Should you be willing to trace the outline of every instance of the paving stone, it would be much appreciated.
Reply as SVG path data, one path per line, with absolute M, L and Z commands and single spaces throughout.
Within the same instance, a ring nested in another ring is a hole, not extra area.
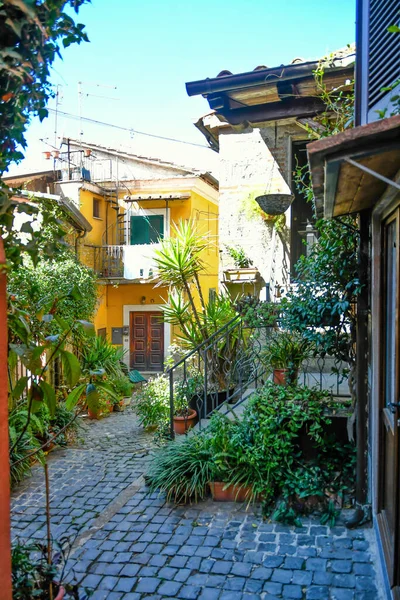
M 199 597 L 199 600 L 216 600 L 219 598 L 221 591 L 216 589 L 208 588 L 207 587 L 202 590 L 202 592 Z
M 231 571 L 232 574 L 235 575 L 247 577 L 249 576 L 252 569 L 253 568 L 251 564 L 247 563 L 240 562 L 236 562 L 235 564 L 234 562 Z
M 251 574 L 251 578 L 256 579 L 261 579 L 265 581 L 266 580 L 270 578 L 273 571 L 269 568 L 263 567 L 257 567 Z
M 137 581 L 137 578 L 133 577 L 134 578 L 130 578 L 124 577 L 126 578 L 120 578 L 117 583 L 115 587 L 115 591 L 122 592 L 131 592 Z
M 228 591 L 224 591 L 220 596 L 220 600 L 242 600 L 243 597 L 241 592 Z
M 231 570 L 233 565 L 231 562 L 225 561 L 217 561 L 212 565 L 211 572 L 211 573 L 227 575 Z
M 313 576 L 312 572 L 308 571 L 298 570 L 294 570 L 293 573 L 292 583 L 294 584 L 301 585 L 310 585 L 312 580 Z
M 138 583 L 135 589 L 136 592 L 145 593 L 147 594 L 154 593 L 160 583 L 160 579 L 152 577 L 153 578 L 142 578 Z
M 181 588 L 181 583 L 177 582 L 168 581 L 161 584 L 158 589 L 157 592 L 163 596 L 172 597 L 176 597 L 180 588 Z
M 124 499 L 126 504 L 117 503 L 110 509 L 110 517 L 99 524 L 81 546 L 74 548 L 68 562 L 66 576 L 69 581 L 74 572 L 79 583 L 87 581 L 89 589 L 94 590 L 93 600 L 164 600 L 171 598 L 186 600 L 281 600 L 287 598 L 306 600 L 376 600 L 376 578 L 364 529 L 349 532 L 340 524 L 332 529 L 319 525 L 315 519 L 304 518 L 302 528 L 262 521 L 258 507 L 247 509 L 237 504 L 216 505 L 209 501 L 192 506 L 166 506 L 162 497 L 143 488 Z M 128 410 L 85 426 L 86 445 L 54 452 L 48 458 L 51 477 L 63 483 L 52 499 L 53 533 L 84 533 L 131 483 L 146 472 L 149 450 L 153 443 L 151 434 L 144 432 L 133 413 Z M 44 493 L 42 471 L 34 467 L 33 476 L 13 492 L 13 530 L 22 538 L 45 539 Z
M 228 578 L 227 578 L 224 585 L 224 589 L 227 590 L 235 591 L 239 591 L 243 590 L 246 580 L 246 578 L 242 577 L 230 577 Z
M 341 574 L 339 575 L 334 575 L 332 579 L 332 585 L 335 587 L 354 588 L 355 586 L 355 576 L 351 574 L 350 575 L 346 574 Z
M 290 556 L 285 559 L 283 566 L 282 567 L 282 568 L 287 569 L 302 569 L 304 565 L 305 560 L 300 557 L 296 557 Z
M 355 596 L 355 594 L 354 590 L 347 588 L 348 589 L 342 588 L 331 588 L 330 591 L 330 599 L 333 600 L 354 600 Z
M 306 590 L 306 600 L 328 600 L 329 596 L 329 588 L 324 586 L 312 586 Z
M 293 575 L 293 571 L 289 570 L 277 569 L 274 570 L 273 570 L 271 579 L 274 583 L 275 582 L 286 584 L 290 583 L 292 579 Z
M 282 594 L 283 598 L 300 599 L 303 597 L 302 590 L 301 586 L 297 585 L 283 585 L 283 590 Z
M 359 590 L 372 591 L 376 591 L 376 586 L 375 579 L 374 577 L 366 576 L 360 576 L 360 575 L 355 577 L 356 583 L 356 589 Z
M 184 583 L 187 581 L 192 571 L 189 569 L 178 569 L 173 579 L 177 582 Z M 191 580 L 190 583 L 192 583 Z
M 270 581 L 264 584 L 263 591 L 267 593 L 272 594 L 279 596 L 282 593 L 283 585 L 279 583 Z
M 199 596 L 201 592 L 201 588 L 197 586 L 187 585 L 182 587 L 179 591 L 177 595 L 178 598 L 181 598 L 185 600 L 196 600 Z

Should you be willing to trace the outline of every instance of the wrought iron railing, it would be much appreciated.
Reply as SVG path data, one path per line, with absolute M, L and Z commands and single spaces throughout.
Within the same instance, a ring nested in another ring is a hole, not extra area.
M 120 245 L 108 245 L 94 248 L 94 270 L 100 277 L 107 278 L 123 278 L 124 274 L 123 254 L 124 246 Z
M 169 380 L 171 436 L 173 436 L 173 419 L 175 411 L 183 397 L 189 402 L 189 406 L 197 411 L 200 426 L 214 411 L 227 404 L 237 407 L 245 401 L 251 394 L 271 376 L 271 371 L 267 370 L 262 351 L 267 347 L 269 337 L 273 331 L 273 327 L 250 327 L 244 324 L 240 316 L 236 316 L 217 332 L 193 350 L 189 352 L 165 372 Z M 339 363 L 328 357 L 315 357 L 303 362 L 299 371 L 298 382 L 308 387 L 313 387 L 327 391 L 335 398 L 351 398 L 347 377 L 347 365 Z

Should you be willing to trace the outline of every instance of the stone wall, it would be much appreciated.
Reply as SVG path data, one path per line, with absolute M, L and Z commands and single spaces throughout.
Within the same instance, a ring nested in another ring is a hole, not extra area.
M 258 211 L 254 198 L 268 190 L 271 183 L 271 154 L 277 163 L 283 180 L 292 188 L 291 140 L 307 139 L 306 132 L 295 123 L 281 122 L 262 128 L 248 128 L 239 132 L 220 131 L 220 246 L 221 252 L 220 277 L 222 281 L 224 269 L 235 266 L 226 249 L 226 245 L 237 248 L 241 247 L 259 270 L 264 282 L 270 284 L 271 295 L 274 296 L 279 287 L 288 285 L 290 278 L 290 208 L 285 212 L 286 225 L 278 232 L 272 220 L 268 220 Z

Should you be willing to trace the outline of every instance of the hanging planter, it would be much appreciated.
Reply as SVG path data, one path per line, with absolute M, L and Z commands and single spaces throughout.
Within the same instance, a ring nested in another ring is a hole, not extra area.
M 258 204 L 263 211 L 269 215 L 274 216 L 280 215 L 284 213 L 290 206 L 294 198 L 293 194 L 277 193 L 269 193 L 263 195 L 257 196 L 255 199 Z

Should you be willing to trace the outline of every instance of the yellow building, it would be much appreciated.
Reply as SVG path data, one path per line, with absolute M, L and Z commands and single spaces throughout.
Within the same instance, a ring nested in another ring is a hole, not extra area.
M 130 368 L 146 372 L 160 372 L 174 336 L 173 328 L 162 320 L 162 308 L 167 296 L 166 287 L 158 287 L 152 256 L 159 240 L 173 234 L 173 224 L 185 220 L 194 219 L 198 229 L 209 241 L 204 258 L 208 270 L 200 280 L 206 297 L 218 291 L 218 182 L 209 174 L 191 171 L 168 162 L 136 156 L 90 144 L 65 139 L 65 145 L 57 158 L 59 179 L 56 189 L 61 197 L 67 197 L 74 203 L 91 226 L 91 230 L 80 236 L 77 246 L 80 260 L 95 269 L 99 276 L 99 295 L 95 326 L 97 333 L 105 336 L 115 344 L 122 345 L 126 351 L 126 361 Z

